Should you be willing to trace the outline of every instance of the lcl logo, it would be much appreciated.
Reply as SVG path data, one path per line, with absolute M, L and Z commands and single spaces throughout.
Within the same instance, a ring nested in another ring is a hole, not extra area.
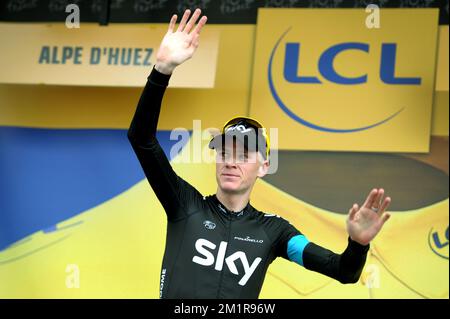
M 448 225 L 445 232 L 434 231 L 433 227 L 430 231 L 428 235 L 428 243 L 431 250 L 438 256 L 448 260 L 448 255 L 449 235 L 449 228 Z
M 319 85 L 326 81 L 341 85 L 360 85 L 368 82 L 368 74 L 363 73 L 359 76 L 355 77 L 349 77 L 336 71 L 334 67 L 334 62 L 337 57 L 345 51 L 356 50 L 364 54 L 369 54 L 370 46 L 368 43 L 356 42 L 340 43 L 327 48 L 318 58 L 318 71 L 321 77 L 317 75 L 298 75 L 301 58 L 301 43 L 290 42 L 286 43 L 283 68 L 284 79 L 289 83 L 300 84 L 314 84 Z M 273 49 L 269 60 L 268 71 L 268 78 L 269 86 L 272 96 L 279 106 L 289 117 L 303 125 L 316 130 L 332 133 L 350 133 L 367 130 L 383 124 L 391 120 L 404 110 L 404 108 L 400 108 L 392 114 L 380 121 L 366 126 L 344 129 L 340 129 L 321 126 L 306 120 L 291 110 L 293 109 L 285 103 L 276 89 L 273 78 L 273 63 L 274 57 L 282 41 L 291 29 L 290 27 L 278 40 Z M 417 86 L 421 85 L 422 81 L 421 77 L 401 77 L 396 74 L 395 70 L 397 54 L 397 44 L 393 43 L 383 43 L 381 46 L 381 58 L 379 72 L 378 76 L 381 81 L 387 85 L 402 85 Z
M 350 42 L 348 43 L 342 43 L 334 45 L 324 51 L 321 55 L 318 61 L 318 69 L 323 78 L 334 83 L 344 85 L 354 85 L 367 83 L 368 75 L 364 74 L 358 77 L 351 78 L 338 73 L 334 68 L 334 62 L 337 56 L 345 51 L 354 50 L 369 53 L 369 44 L 357 42 Z M 395 69 L 397 50 L 397 44 L 393 43 L 383 43 L 381 46 L 381 53 L 380 70 L 379 74 L 380 80 L 386 84 L 395 85 L 421 85 L 421 78 L 417 77 L 395 77 Z M 317 76 L 297 76 L 297 70 L 299 69 L 300 43 L 287 43 L 286 48 L 284 68 L 284 76 L 287 81 L 292 83 L 317 84 L 323 83 Z

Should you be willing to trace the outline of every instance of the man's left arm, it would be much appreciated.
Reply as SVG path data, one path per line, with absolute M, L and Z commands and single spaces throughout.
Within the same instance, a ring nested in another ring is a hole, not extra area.
M 356 283 L 360 276 L 364 266 L 371 241 L 379 232 L 390 216 L 386 211 L 391 201 L 391 197 L 384 197 L 384 189 L 373 189 L 369 194 L 361 208 L 356 204 L 353 205 L 349 212 L 347 220 L 348 244 L 346 250 L 341 254 L 337 254 L 308 240 L 304 235 L 299 233 L 293 235 L 293 230 L 287 230 L 284 234 L 291 234 L 284 237 L 288 239 L 283 246 L 286 251 L 284 257 L 301 265 L 310 270 L 321 273 L 337 280 L 342 283 Z
M 356 283 L 359 279 L 364 266 L 369 248 L 369 244 L 364 246 L 354 241 L 349 236 L 347 248 L 342 254 L 337 254 L 310 241 L 304 248 L 302 255 L 302 264 L 306 269 L 320 273 L 337 280 L 343 284 L 352 283 Z M 289 258 L 292 261 L 298 262 L 298 260 Z M 288 250 L 288 256 L 293 254 L 289 254 L 289 247 Z

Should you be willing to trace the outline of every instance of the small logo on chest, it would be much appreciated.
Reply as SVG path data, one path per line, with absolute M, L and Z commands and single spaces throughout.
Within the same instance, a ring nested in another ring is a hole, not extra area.
M 251 237 L 247 236 L 245 237 L 240 237 L 236 236 L 233 238 L 236 240 L 250 242 L 260 244 L 264 242 L 264 240 L 260 239 L 249 238 Z
M 204 225 L 206 229 L 212 230 L 216 228 L 216 224 L 208 220 L 206 220 L 203 222 L 203 226 Z

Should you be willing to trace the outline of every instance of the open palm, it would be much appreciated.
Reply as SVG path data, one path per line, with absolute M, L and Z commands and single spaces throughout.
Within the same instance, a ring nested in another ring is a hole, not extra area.
M 367 245 L 380 231 L 386 221 L 390 218 L 390 214 L 385 212 L 391 202 L 391 198 L 389 197 L 384 198 L 384 189 L 373 189 L 368 196 L 365 202 L 361 208 L 356 204 L 350 209 L 347 221 L 347 231 L 352 239 L 363 245 Z
M 195 25 L 201 14 L 201 10 L 197 8 L 191 18 L 189 19 L 191 12 L 190 10 L 186 10 L 176 31 L 175 30 L 175 26 L 177 19 L 177 15 L 173 15 L 170 22 L 168 31 L 165 35 L 156 56 L 157 61 L 172 69 L 181 64 L 192 57 L 199 44 L 200 31 L 207 21 L 207 17 L 203 16 L 200 20 L 197 25 Z

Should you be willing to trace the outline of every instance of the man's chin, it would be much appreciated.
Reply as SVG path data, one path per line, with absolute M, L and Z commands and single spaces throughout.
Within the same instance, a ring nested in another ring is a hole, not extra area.
M 220 186 L 221 190 L 225 193 L 236 194 L 236 193 L 240 193 L 240 189 L 239 185 L 234 185 L 231 183 L 222 183 Z

